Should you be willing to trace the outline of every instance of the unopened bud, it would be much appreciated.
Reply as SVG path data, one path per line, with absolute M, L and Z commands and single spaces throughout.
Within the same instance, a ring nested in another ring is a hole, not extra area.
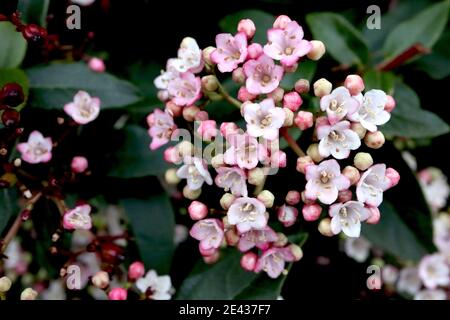
M 381 148 L 384 144 L 385 143 L 385 139 L 384 134 L 380 131 L 376 131 L 374 132 L 368 132 L 365 137 L 364 140 L 365 144 L 370 148 L 377 149 Z
M 380 218 L 380 212 L 378 208 L 374 207 L 369 207 L 368 209 L 370 213 L 370 215 L 368 219 L 364 222 L 371 224 L 376 224 L 379 222 Z
M 122 288 L 113 288 L 108 294 L 108 299 L 111 300 L 127 300 L 127 297 L 128 293 L 126 289 Z
M 246 79 L 246 77 L 242 67 L 238 67 L 240 68 L 236 68 L 232 73 L 232 77 L 233 81 L 239 84 L 244 84 Z
M 299 261 L 303 256 L 303 252 L 301 248 L 297 245 L 295 244 L 291 244 L 290 243 L 289 248 L 295 259 L 295 261 Z
M 201 194 L 202 190 L 201 188 L 195 190 L 191 190 L 188 186 L 185 186 L 183 189 L 183 196 L 188 199 L 190 200 L 194 200 L 198 198 Z
M 354 166 L 359 169 L 359 170 L 364 171 L 373 165 L 373 160 L 372 156 L 368 153 L 364 152 L 359 152 L 355 155 L 354 160 Z
M 299 111 L 296 116 L 294 120 L 295 125 L 301 130 L 305 130 L 312 127 L 314 122 L 313 119 L 313 115 L 311 112 L 305 111 Z
M 284 94 L 284 89 L 280 88 L 282 87 L 277 87 L 277 88 L 268 94 L 268 97 L 273 99 L 275 103 L 281 102 L 283 100 Z
M 181 141 L 176 147 L 180 156 L 181 157 L 183 158 L 187 156 L 191 156 L 194 150 L 194 147 L 192 143 L 188 141 Z
M 9 291 L 12 285 L 12 282 L 8 277 L 4 276 L 0 278 L 0 293 L 5 293 Z
M 257 195 L 257 199 L 261 201 L 264 205 L 267 208 L 271 208 L 273 205 L 275 197 L 274 196 L 271 192 L 267 190 L 263 190 Z
M 294 225 L 297 219 L 298 215 L 298 211 L 295 207 L 283 205 L 279 208 L 277 212 L 278 220 L 286 227 L 288 227 Z
M 285 113 L 285 119 L 283 125 L 283 127 L 288 127 L 292 126 L 294 118 L 294 113 L 288 108 L 283 108 L 283 110 Z
M 178 117 L 182 115 L 182 110 L 184 109 L 180 106 L 176 104 L 172 101 L 167 101 L 165 105 L 166 108 L 173 117 Z
M 298 93 L 294 91 L 292 92 L 290 92 L 284 95 L 283 100 L 283 107 L 288 108 L 294 112 L 298 110 L 302 104 L 304 102 L 303 101 L 299 93 Z
M 276 247 L 285 247 L 288 242 L 289 241 L 287 237 L 284 233 L 278 232 L 277 235 L 277 240 L 272 244 Z
M 245 86 L 243 86 L 239 89 L 238 94 L 238 100 L 242 102 L 251 101 L 253 101 L 257 96 L 248 92 L 248 91 Z
M 199 220 L 203 219 L 207 216 L 208 212 L 209 211 L 207 206 L 203 203 L 199 201 L 194 201 L 189 205 L 188 210 L 189 214 L 192 220 Z
M 195 119 L 196 115 L 200 110 L 200 108 L 194 105 L 190 106 L 188 106 L 183 108 L 182 114 L 184 119 L 189 122 L 193 122 Z
M 359 170 L 352 166 L 346 166 L 343 170 L 342 174 L 347 178 L 348 178 L 351 184 L 351 185 L 355 185 L 359 180 L 360 179 L 360 175 Z
M 304 174 L 306 173 L 306 167 L 310 165 L 315 164 L 310 156 L 303 156 L 298 158 L 297 159 L 296 170 Z
M 257 167 L 248 171 L 248 183 L 252 184 L 253 185 L 258 185 L 262 184 L 265 180 L 265 174 L 264 169 Z
M 209 65 L 214 65 L 214 64 L 211 59 L 211 53 L 217 48 L 210 46 L 204 49 L 203 49 L 202 53 L 202 57 L 205 62 Z
M 284 15 L 281 15 L 277 17 L 273 24 L 273 27 L 276 28 L 285 29 L 288 23 L 289 23 L 292 21 L 288 16 Z
M 307 57 L 312 60 L 315 61 L 319 60 L 324 54 L 325 54 L 326 50 L 325 46 L 323 42 L 318 40 L 313 40 L 311 41 L 310 42 L 311 46 L 311 50 L 308 52 Z
M 317 163 L 323 160 L 323 158 L 320 154 L 319 152 L 319 148 L 317 143 L 313 144 L 311 144 L 308 148 L 306 154 L 316 163 Z
M 235 227 L 230 229 L 228 229 L 225 233 L 225 239 L 228 245 L 232 246 L 236 246 L 238 243 L 240 239 L 240 237 L 236 231 Z
M 322 207 L 320 205 L 316 204 L 305 204 L 302 209 L 302 212 L 303 216 L 306 221 L 314 221 L 318 219 L 319 218 L 322 211 Z
M 221 197 L 220 202 L 221 207 L 225 210 L 228 210 L 231 205 L 234 201 L 236 199 L 235 196 L 230 193 L 226 193 Z
M 215 156 L 211 159 L 211 165 L 216 169 L 225 165 L 224 159 L 224 155 L 223 154 L 219 154 Z
M 392 112 L 396 105 L 395 99 L 392 96 L 388 95 L 387 96 L 387 102 L 384 108 L 387 112 Z
M 325 236 L 330 237 L 334 236 L 334 234 L 331 229 L 331 219 L 327 217 L 321 220 L 318 226 L 318 230 L 321 234 Z
M 285 198 L 286 202 L 290 205 L 295 205 L 299 203 L 301 199 L 301 193 L 295 190 L 292 190 L 288 192 Z
M 344 203 L 345 202 L 350 201 L 352 198 L 352 191 L 348 189 L 343 189 L 345 190 L 340 190 L 338 193 L 338 202 Z
M 217 78 L 213 75 L 206 75 L 208 76 L 203 76 L 201 79 L 202 89 L 205 91 L 213 92 L 217 90 L 218 88 L 218 82 Z
M 242 257 L 240 261 L 240 264 L 243 269 L 250 272 L 254 271 L 258 258 L 256 254 L 253 252 L 246 252 Z
M 23 290 L 20 296 L 20 300 L 35 300 L 37 298 L 38 294 L 36 291 L 31 288 L 25 288 L 27 289 Z
M 367 132 L 367 131 L 360 123 L 354 122 L 351 125 L 351 130 L 355 132 L 359 137 L 361 139 L 363 139 L 365 136 Z
M 330 94 L 331 90 L 332 90 L 332 86 L 331 82 L 330 82 L 324 78 L 321 78 L 314 83 L 313 87 L 315 96 L 320 97 Z
M 246 35 L 247 39 L 252 39 L 256 31 L 256 29 L 255 25 L 253 21 L 249 19 L 243 19 L 238 22 L 237 30 L 238 32 L 242 32 Z
M 132 280 L 136 280 L 144 276 L 145 272 L 145 267 L 143 263 L 139 261 L 135 261 L 137 262 L 133 262 L 129 267 L 128 272 L 128 278 Z
M 92 284 L 96 287 L 100 289 L 105 289 L 109 284 L 109 276 L 107 272 L 103 271 L 98 271 L 92 278 Z
M 299 93 L 300 94 L 309 92 L 310 86 L 310 84 L 308 80 L 306 79 L 300 79 L 296 81 L 295 86 L 295 91 Z
M 348 75 L 345 80 L 344 85 L 349 91 L 352 96 L 356 96 L 357 95 L 363 91 L 365 87 L 363 79 L 358 75 Z
M 252 43 L 247 47 L 248 57 L 248 58 L 253 59 L 257 59 L 263 53 L 263 49 L 261 45 L 258 43 Z
M 400 177 L 400 175 L 395 169 L 391 168 L 387 168 L 385 173 L 386 177 L 390 180 L 390 187 L 394 187 L 395 186 L 399 183 Z
M 215 250 L 212 254 L 207 256 L 203 256 L 203 259 L 206 264 L 212 264 L 216 263 L 219 259 L 220 258 L 220 254 L 219 250 Z

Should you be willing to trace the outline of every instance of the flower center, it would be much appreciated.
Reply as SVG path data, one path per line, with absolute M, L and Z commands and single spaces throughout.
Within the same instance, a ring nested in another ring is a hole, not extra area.
M 272 121 L 272 115 L 269 114 L 265 116 L 260 122 L 260 126 L 261 128 L 265 128 L 271 125 Z
M 320 180 L 323 184 L 327 184 L 330 180 L 332 178 L 332 174 L 327 173 L 326 171 L 323 171 L 319 174 L 321 175 Z
M 291 55 L 293 53 L 294 49 L 291 47 L 286 47 L 284 51 L 286 55 Z
M 329 137 L 332 140 L 336 142 L 341 142 L 345 140 L 345 135 L 342 134 L 334 130 L 330 132 Z
M 266 74 L 264 75 L 263 75 L 262 79 L 262 83 L 263 85 L 267 85 L 271 80 L 271 76 L 267 74 Z

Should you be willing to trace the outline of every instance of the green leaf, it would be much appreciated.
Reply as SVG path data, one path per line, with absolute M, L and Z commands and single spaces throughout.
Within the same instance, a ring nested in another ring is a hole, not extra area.
M 0 235 L 3 233 L 4 229 L 7 225 L 11 217 L 17 215 L 19 212 L 19 207 L 17 201 L 18 198 L 16 189 L 12 188 L 7 188 L 9 189 L 4 189 L 0 190 L 0 201 L 1 205 L 0 206 Z
M 20 32 L 17 32 L 15 27 L 12 23 L 8 22 L 0 22 L 0 68 L 15 68 L 19 66 L 24 59 L 27 47 L 27 43 Z
M 399 82 L 395 87 L 394 97 L 396 101 L 396 107 L 392 112 L 390 121 L 384 125 L 380 127 L 381 131 L 388 136 L 395 136 L 411 138 L 429 138 L 434 137 L 448 133 L 450 128 L 444 121 L 435 114 L 420 107 L 420 101 L 418 96 L 410 87 L 403 83 Z
M 275 17 L 270 14 L 260 10 L 244 10 L 233 14 L 225 16 L 219 23 L 220 28 L 225 32 L 233 34 L 237 33 L 237 27 L 240 20 L 247 18 L 252 20 L 255 24 L 256 28 L 256 32 L 253 41 L 264 45 L 267 41 L 266 31 L 272 27 Z
M 30 81 L 30 104 L 33 106 L 48 109 L 62 109 L 65 104 L 73 100 L 73 96 L 80 90 L 84 90 L 92 96 L 101 98 L 101 109 L 122 107 L 138 102 L 142 98 L 138 89 L 130 83 L 119 79 L 108 73 L 97 73 L 92 71 L 83 63 L 73 63 L 71 64 L 53 64 L 36 67 L 26 70 Z
M 29 24 L 32 23 L 45 27 L 47 23 L 46 22 L 47 14 L 49 6 L 50 0 L 19 0 L 18 5 L 18 10 L 21 14 L 22 21 Z
M 439 40 L 433 48 L 432 53 L 425 56 L 421 58 L 416 61 L 416 67 L 419 69 L 424 71 L 433 79 L 439 80 L 449 76 L 450 74 L 450 46 L 448 45 L 450 42 L 450 30 L 446 30 L 443 34 Z
M 146 199 L 135 199 L 129 198 L 120 200 L 120 203 L 123 207 L 131 225 L 139 250 L 142 260 L 148 269 L 156 269 L 158 273 L 167 274 L 170 270 L 173 255 L 175 247 L 174 242 L 174 234 L 175 224 L 173 208 L 166 193 L 165 194 L 154 195 Z
M 369 70 L 371 71 L 366 72 L 363 77 L 366 91 L 373 89 L 379 89 L 384 91 L 388 93 L 388 94 L 392 94 L 394 89 L 395 83 L 397 79 L 395 75 L 391 72 L 382 72 L 374 70 Z
M 423 246 L 413 232 L 402 220 L 392 204 L 387 201 L 384 201 L 380 206 L 381 218 L 379 223 L 374 225 L 363 224 L 362 233 L 373 245 L 395 256 L 405 260 L 419 261 L 427 252 L 424 246 Z
M 128 76 L 129 80 L 139 88 L 145 97 L 154 103 L 160 102 L 157 98 L 157 93 L 158 91 L 153 82 L 156 77 L 160 75 L 161 69 L 163 69 L 161 66 L 155 63 L 144 63 L 140 62 L 132 65 L 128 68 Z
M 301 79 L 305 79 L 311 82 L 316 72 L 317 66 L 317 62 L 312 61 L 308 60 L 299 63 L 298 69 L 292 73 L 285 73 L 283 79 L 280 84 L 283 89 L 288 90 L 292 90 L 297 80 Z
M 326 45 L 327 51 L 331 56 L 341 64 L 346 66 L 355 65 L 361 66 L 368 62 L 369 55 L 368 48 L 366 43 L 360 32 L 342 16 L 338 14 L 330 12 L 323 12 L 319 13 L 311 13 L 306 16 L 307 23 L 314 37 L 314 39 L 323 41 Z
M 149 149 L 151 139 L 145 129 L 136 125 L 129 125 L 123 130 L 124 136 L 124 141 L 123 145 L 116 154 L 116 158 L 118 162 L 109 173 L 109 176 L 123 178 L 134 178 L 155 175 L 162 175 L 169 168 L 168 163 L 164 161 L 163 154 L 163 147 L 153 151 Z
M 25 72 L 19 69 L 0 69 L 0 89 L 4 85 L 8 83 L 16 83 L 20 85 L 21 86 L 25 96 L 25 101 L 19 106 L 16 108 L 20 111 L 25 105 L 27 101 L 29 93 L 29 81 Z
M 397 26 L 387 37 L 383 47 L 383 51 L 385 56 L 385 60 L 388 61 L 394 58 L 416 43 L 419 43 L 428 48 L 432 48 L 439 38 L 445 27 L 447 21 L 449 10 L 450 1 L 446 0 L 432 5 L 411 18 L 397 25 Z

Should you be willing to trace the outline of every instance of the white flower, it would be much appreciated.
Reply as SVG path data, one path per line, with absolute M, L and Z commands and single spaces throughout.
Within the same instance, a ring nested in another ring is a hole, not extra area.
M 92 225 L 92 221 L 90 216 L 91 206 L 87 204 L 77 206 L 73 209 L 66 212 L 63 217 L 63 227 L 68 230 L 82 229 L 87 230 L 91 229 Z
M 423 257 L 418 267 L 419 276 L 423 282 L 426 287 L 430 289 L 434 289 L 440 286 L 446 286 L 450 284 L 450 270 L 448 265 L 444 256 L 438 253 L 430 255 Z
M 26 162 L 33 164 L 40 163 L 44 163 L 50 161 L 52 157 L 52 139 L 49 137 L 45 137 L 38 131 L 34 131 L 30 133 L 27 142 L 20 143 L 17 145 L 17 149 L 21 154 L 21 158 Z
M 334 234 L 340 233 L 341 231 L 349 237 L 353 237 L 356 238 L 360 236 L 361 226 L 361 221 L 368 219 L 370 215 L 370 211 L 364 207 L 363 203 L 356 201 L 349 201 L 345 203 L 338 203 L 330 206 L 329 211 L 329 215 L 332 217 L 331 222 L 331 229 Z
M 360 201 L 370 206 L 375 207 L 379 206 L 383 200 L 383 191 L 387 190 L 390 186 L 390 180 L 385 176 L 386 168 L 386 164 L 376 164 L 369 168 L 361 177 L 357 185 L 356 193 L 358 201 Z
M 162 276 L 158 276 L 154 270 L 149 270 L 145 276 L 141 278 L 136 281 L 136 287 L 143 293 L 147 295 L 147 297 L 153 300 L 170 300 L 171 298 L 172 283 L 171 282 L 170 276 L 166 275 Z
M 391 116 L 389 112 L 385 111 L 384 108 L 387 102 L 387 97 L 386 93 L 380 90 L 374 90 L 367 91 L 362 99 L 362 103 L 359 109 L 348 117 L 351 120 L 360 122 L 362 126 L 371 132 L 377 131 L 377 125 L 382 125 L 388 122 Z
M 91 97 L 87 92 L 83 91 L 78 91 L 74 98 L 73 102 L 68 103 L 64 106 L 64 110 L 76 123 L 81 124 L 86 124 L 94 120 L 98 117 L 100 110 L 100 99 L 96 97 Z
M 251 169 L 255 168 L 258 164 L 258 162 L 264 160 L 267 156 L 267 149 L 254 138 L 247 133 L 242 134 L 230 134 L 225 138 L 230 145 L 224 154 L 224 161 L 226 164 L 239 166 L 242 169 Z
M 370 252 L 370 243 L 362 236 L 358 238 L 346 238 L 344 243 L 345 253 L 356 261 L 361 263 L 365 261 L 368 257 Z
M 178 58 L 171 60 L 171 64 L 175 70 L 181 73 L 189 71 L 195 73 L 200 72 L 203 66 L 202 57 L 202 52 L 197 43 L 196 40 L 190 37 L 187 37 L 182 40 L 178 53 Z
M 162 70 L 160 75 L 159 76 L 155 78 L 154 83 L 155 87 L 161 90 L 167 90 L 170 82 L 175 79 L 179 76 L 179 72 L 175 69 L 174 65 L 175 59 L 168 59 L 166 67 L 166 71 Z
M 226 192 L 231 191 L 232 194 L 236 196 L 242 196 L 247 197 L 248 193 L 246 182 L 246 176 L 244 171 L 238 167 L 220 167 L 215 170 L 219 173 L 218 174 L 215 179 L 216 185 L 224 189 Z
M 356 112 L 359 106 L 358 100 L 352 97 L 348 89 L 342 86 L 333 90 L 330 94 L 323 96 L 320 100 L 320 107 L 322 111 L 326 111 L 328 119 L 331 124 L 334 124 L 343 119 L 346 115 L 350 115 Z
M 396 267 L 387 264 L 382 267 L 382 279 L 384 283 L 391 285 L 393 285 L 396 281 L 399 275 L 399 271 Z
M 355 150 L 359 148 L 361 144 L 360 138 L 357 133 L 350 129 L 350 121 L 342 121 L 332 125 L 322 125 L 317 128 L 317 135 L 320 140 L 319 147 L 319 152 L 322 157 L 327 157 L 331 154 L 334 158 L 339 159 L 343 159 L 348 157 L 350 153 L 350 150 Z
M 433 240 L 435 244 L 439 251 L 445 254 L 450 254 L 450 215 L 446 213 L 441 213 L 438 217 L 434 218 L 433 223 Z
M 177 176 L 182 179 L 187 179 L 187 185 L 190 190 L 197 190 L 201 188 L 204 182 L 211 186 L 212 180 L 210 173 L 208 171 L 206 163 L 202 159 L 195 157 L 184 157 L 184 165 L 177 170 Z
M 426 289 L 419 292 L 414 296 L 414 300 L 446 300 L 447 296 L 446 292 L 444 290 L 438 289 L 433 289 L 435 290 L 430 289 Z
M 254 137 L 262 137 L 268 140 L 273 140 L 278 138 L 279 130 L 283 125 L 285 118 L 285 113 L 282 108 L 275 107 L 274 100 L 269 98 L 258 103 L 246 102 L 243 106 L 244 117 L 247 124 L 247 133 Z
M 227 214 L 228 218 L 228 223 L 231 225 L 236 225 L 239 232 L 242 233 L 246 232 L 252 229 L 262 229 L 266 227 L 267 223 L 266 209 L 263 203 L 255 198 L 242 197 L 235 200 L 232 204 L 228 210 Z
M 450 189 L 447 181 L 447 177 L 444 175 L 440 169 L 432 167 L 423 170 L 418 173 L 419 182 L 422 188 L 425 197 L 427 201 L 433 210 L 437 211 L 445 206 L 450 193 Z
M 402 293 L 406 293 L 410 295 L 415 295 L 419 290 L 421 286 L 421 281 L 419 277 L 417 268 L 413 267 L 408 267 L 401 270 L 400 273 L 399 279 L 397 283 L 397 290 Z

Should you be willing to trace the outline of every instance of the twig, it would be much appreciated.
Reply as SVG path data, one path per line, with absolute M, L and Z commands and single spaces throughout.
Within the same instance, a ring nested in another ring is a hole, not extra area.
M 280 132 L 283 137 L 286 141 L 292 150 L 300 157 L 302 157 L 306 155 L 305 153 L 296 142 L 292 137 L 287 130 L 287 128 L 281 128 Z

